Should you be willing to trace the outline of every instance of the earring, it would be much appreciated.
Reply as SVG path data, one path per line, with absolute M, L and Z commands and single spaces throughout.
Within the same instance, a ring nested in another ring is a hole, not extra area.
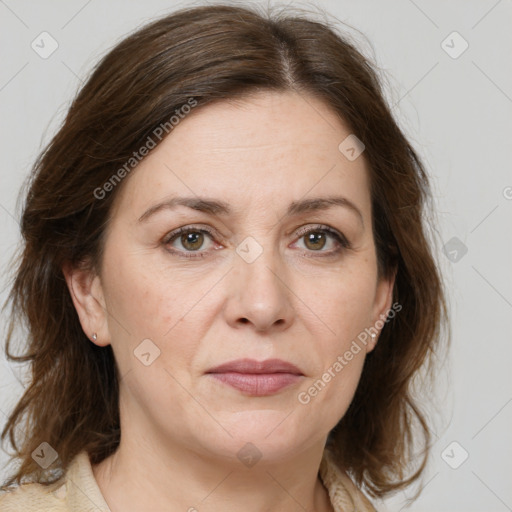
M 95 332 L 92 336 L 92 340 L 95 341 L 97 340 L 97 335 Z
M 372 342 L 376 342 L 376 335 L 375 333 L 371 333 L 372 341 Z

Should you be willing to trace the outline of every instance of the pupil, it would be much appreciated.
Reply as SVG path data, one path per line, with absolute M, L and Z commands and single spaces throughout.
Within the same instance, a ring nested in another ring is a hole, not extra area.
M 202 244 L 202 236 L 204 236 L 200 233 L 190 233 L 183 235 L 182 240 L 184 247 L 191 249 L 198 249 Z
M 307 244 L 311 243 L 312 241 L 313 245 L 313 248 L 323 248 L 324 244 L 325 244 L 325 235 L 322 233 L 310 233 L 307 238 Z M 318 244 L 319 240 L 320 242 L 324 242 L 319 245 Z

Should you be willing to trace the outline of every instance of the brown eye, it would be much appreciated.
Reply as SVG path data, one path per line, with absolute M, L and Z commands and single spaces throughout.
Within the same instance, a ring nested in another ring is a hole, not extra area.
M 323 249 L 326 243 L 326 234 L 322 232 L 317 231 L 315 232 L 311 232 L 304 236 L 305 244 L 308 249 L 315 250 L 319 250 Z
M 314 254 L 314 256 L 321 257 L 331 257 L 339 255 L 345 249 L 350 249 L 351 245 L 344 235 L 329 226 L 324 225 L 304 227 L 297 232 L 299 246 L 306 250 L 305 256 Z
M 182 227 L 170 233 L 164 238 L 163 243 L 170 252 L 187 257 L 204 257 L 208 251 L 213 248 L 209 246 L 208 241 L 213 247 L 214 234 L 208 229 L 204 228 Z
M 181 243 L 184 248 L 188 250 L 194 251 L 200 249 L 203 244 L 204 240 L 204 234 L 199 232 L 187 232 L 189 233 L 182 234 L 180 238 Z

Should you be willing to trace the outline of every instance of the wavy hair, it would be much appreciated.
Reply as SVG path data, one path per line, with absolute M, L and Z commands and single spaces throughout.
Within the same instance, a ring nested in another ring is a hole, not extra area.
M 147 24 L 121 41 L 102 58 L 76 95 L 59 130 L 35 162 L 24 199 L 21 221 L 22 244 L 6 306 L 11 306 L 5 350 L 9 360 L 29 363 L 30 381 L 2 431 L 2 441 L 8 440 L 20 465 L 4 484 L 4 488 L 30 480 L 48 484 L 60 478 L 75 455 L 85 449 L 95 465 L 113 453 L 120 442 L 119 386 L 113 349 L 92 344 L 82 329 L 61 269 L 66 265 L 86 265 L 93 270 L 101 267 L 102 249 L 112 207 L 122 183 L 99 200 L 97 191 L 132 157 L 152 133 L 193 97 L 199 107 L 263 90 L 290 91 L 312 95 L 324 101 L 365 145 L 364 155 L 370 172 L 372 219 L 380 276 L 396 275 L 392 300 L 402 306 L 401 312 L 383 326 L 378 346 L 367 356 L 358 389 L 346 414 L 329 434 L 328 441 L 337 462 L 368 494 L 379 497 L 410 484 L 420 476 L 428 458 L 430 433 L 428 422 L 414 395 L 413 383 L 423 367 L 431 375 L 433 356 L 440 350 L 447 310 L 441 277 L 433 255 L 431 192 L 425 167 L 397 124 L 385 99 L 377 68 L 329 21 L 316 21 L 302 11 L 260 12 L 257 7 L 217 5 L 186 8 Z M 58 460 L 47 471 L 40 468 L 30 455 L 44 441 L 58 452 Z M 16 327 L 26 325 L 26 343 L 21 354 L 10 353 Z M 412 452 L 420 445 L 420 456 Z

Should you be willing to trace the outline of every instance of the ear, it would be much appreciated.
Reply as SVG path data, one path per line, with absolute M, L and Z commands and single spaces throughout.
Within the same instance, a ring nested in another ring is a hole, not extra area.
M 69 264 L 65 264 L 62 269 L 73 303 L 78 315 L 82 328 L 89 339 L 98 346 L 106 346 L 110 344 L 110 334 L 108 329 L 106 305 L 100 277 L 93 271 L 85 268 L 73 267 Z M 93 334 L 96 334 L 96 340 L 93 339 Z
M 391 273 L 389 277 L 380 276 L 378 280 L 377 284 L 373 309 L 372 318 L 372 323 L 369 329 L 375 335 L 367 345 L 367 353 L 371 352 L 376 346 L 381 331 L 384 326 L 392 305 L 393 290 L 397 271 L 396 267 Z

